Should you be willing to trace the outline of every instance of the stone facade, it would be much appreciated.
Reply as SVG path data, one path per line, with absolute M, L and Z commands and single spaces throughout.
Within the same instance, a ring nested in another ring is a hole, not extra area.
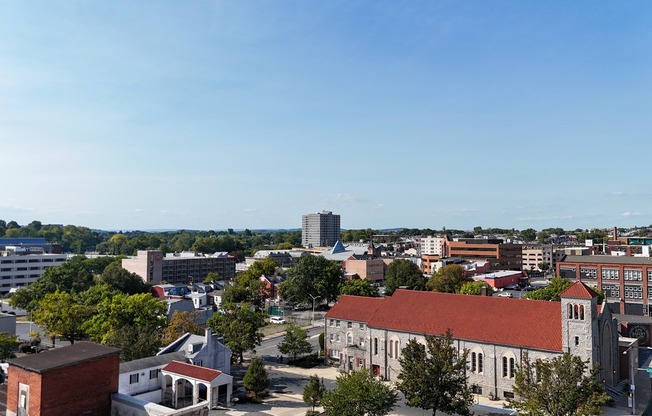
M 504 345 L 469 339 L 454 339 L 454 344 L 458 351 L 469 350 L 467 372 L 469 383 L 477 394 L 497 399 L 512 398 L 515 372 L 526 356 L 531 361 L 538 359 L 551 359 L 567 351 L 603 368 L 601 378 L 610 386 L 618 383 L 618 362 L 618 335 L 616 331 L 617 324 L 608 309 L 597 304 L 597 297 L 590 298 L 572 297 L 562 299 L 558 306 L 562 309 L 560 326 L 562 342 L 559 349 L 550 350 L 514 345 Z M 396 381 L 400 371 L 401 350 L 411 340 L 426 344 L 425 334 L 371 326 L 361 320 L 348 320 L 343 316 L 329 316 L 330 312 L 325 318 L 325 335 L 327 354 L 332 364 L 337 365 L 342 371 L 354 371 L 367 367 L 375 375 L 385 380 Z M 511 302 L 536 302 L 512 299 Z M 432 319 L 446 319 L 444 316 Z

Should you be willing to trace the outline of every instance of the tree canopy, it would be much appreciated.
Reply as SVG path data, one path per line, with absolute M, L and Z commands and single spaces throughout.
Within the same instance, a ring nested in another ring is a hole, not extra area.
M 561 356 L 546 360 L 538 359 L 531 363 L 526 354 L 515 375 L 514 390 L 516 398 L 508 400 L 508 407 L 516 409 L 521 415 L 530 416 L 554 416 L 597 415 L 602 414 L 601 406 L 609 400 L 609 396 L 605 392 L 603 384 L 598 381 L 597 376 L 600 370 L 596 367 L 587 372 L 589 361 L 583 361 L 580 357 L 565 353 Z
M 482 295 L 482 291 L 484 288 L 486 296 L 492 296 L 493 288 L 488 284 L 484 282 L 480 281 L 474 281 L 470 282 L 464 282 L 457 293 L 463 294 L 472 295 Z
M 550 280 L 550 281 L 548 286 L 528 293 L 526 294 L 525 298 L 535 300 L 560 301 L 560 294 L 565 290 L 573 284 L 569 281 L 563 278 L 554 278 Z
M 307 304 L 311 304 L 314 298 L 318 297 L 323 300 L 328 302 L 335 301 L 339 294 L 339 285 L 342 280 L 342 269 L 338 263 L 324 258 L 325 257 L 308 255 L 300 258 L 296 265 L 289 269 L 286 274 L 286 279 L 281 286 L 281 294 L 284 299 L 293 302 Z
M 292 356 L 295 361 L 298 355 L 307 354 L 312 353 L 312 347 L 308 339 L 307 331 L 302 328 L 298 325 L 294 323 L 291 323 L 287 325 L 284 337 L 282 341 L 278 346 L 278 350 L 283 354 Z
M 432 409 L 433 416 L 440 410 L 449 413 L 464 415 L 471 415 L 469 408 L 473 402 L 471 390 L 467 382 L 466 370 L 468 351 L 458 352 L 453 343 L 452 334 L 448 331 L 443 337 L 426 336 L 426 346 L 413 339 L 408 341 L 399 360 L 401 364 L 401 370 L 398 377 L 397 389 L 404 393 L 408 405 L 426 410 Z
M 259 399 L 264 392 L 269 388 L 269 381 L 267 372 L 265 369 L 263 361 L 260 357 L 255 357 L 251 362 L 243 379 L 243 383 L 246 389 L 254 393 L 256 398 Z
M 346 373 L 342 373 L 337 377 L 335 389 L 325 392 L 322 401 L 322 405 L 329 415 L 347 416 L 382 416 L 387 414 L 393 410 L 397 401 L 397 394 L 395 390 L 382 382 L 372 377 L 370 371 L 363 369 L 363 370 Z
M 427 289 L 432 291 L 446 293 L 458 293 L 464 283 L 473 282 L 473 279 L 467 277 L 464 268 L 455 264 L 450 264 L 439 269 L 428 281 L 426 285 Z
M 417 265 L 410 260 L 402 259 L 396 259 L 389 264 L 386 271 L 384 283 L 385 287 L 385 294 L 389 296 L 399 287 L 403 286 L 413 290 L 424 290 L 425 286 L 425 280 L 421 271 Z
M 74 296 L 68 293 L 57 290 L 53 293 L 46 294 L 32 314 L 33 320 L 38 324 L 44 327 L 49 334 L 61 336 L 72 344 L 76 341 L 84 338 L 85 334 L 84 326 L 86 321 L 90 318 L 92 311 L 90 307 L 77 301 Z
M 243 355 L 245 351 L 252 350 L 261 343 L 262 337 L 260 330 L 265 324 L 265 315 L 257 311 L 248 303 L 244 303 L 240 305 L 231 305 L 231 308 L 221 313 L 216 313 L 207 321 L 207 325 L 216 333 L 224 337 L 226 345 L 239 359 L 241 364 L 244 359 Z
M 367 279 L 355 279 L 353 280 L 345 280 L 340 283 L 340 295 L 350 295 L 372 297 L 379 297 L 379 290 L 377 285 L 373 282 Z
M 326 391 L 326 388 L 324 384 L 317 375 L 312 375 L 304 389 L 302 398 L 305 403 L 311 406 L 311 410 L 314 414 L 315 410 L 315 407 L 320 405 L 323 397 Z

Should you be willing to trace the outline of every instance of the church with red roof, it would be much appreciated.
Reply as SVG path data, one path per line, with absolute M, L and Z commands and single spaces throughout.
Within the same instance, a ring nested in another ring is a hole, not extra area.
M 600 376 L 608 385 L 617 385 L 619 372 L 617 323 L 606 306 L 598 304 L 598 294 L 582 282 L 576 282 L 561 294 L 561 302 L 554 302 L 441 293 L 398 289 L 390 296 L 383 298 L 373 298 L 344 295 L 325 316 L 325 337 L 328 357 L 346 371 L 370 368 L 375 375 L 394 382 L 400 371 L 401 350 L 411 338 L 425 344 L 425 335 L 441 336 L 450 329 L 456 348 L 469 350 L 468 377 L 477 394 L 501 399 L 513 397 L 513 385 L 516 369 L 526 355 L 531 361 L 556 357 L 565 352 L 577 355 L 593 364 L 599 364 L 602 369 Z

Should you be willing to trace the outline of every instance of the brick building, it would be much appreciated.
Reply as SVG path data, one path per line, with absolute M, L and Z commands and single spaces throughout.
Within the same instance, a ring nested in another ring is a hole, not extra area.
M 596 293 L 581 282 L 577 282 L 561 294 L 562 302 L 550 302 L 403 290 L 396 290 L 392 296 L 383 298 L 369 298 L 344 295 L 325 316 L 325 338 L 328 357 L 346 372 L 369 367 L 374 374 L 390 381 L 395 381 L 400 371 L 401 350 L 410 339 L 425 343 L 424 334 L 440 336 L 450 329 L 454 338 L 454 345 L 460 350 L 469 349 L 468 383 L 476 386 L 475 393 L 490 397 L 512 398 L 515 373 L 526 353 L 530 360 L 553 358 L 567 351 L 602 367 L 600 377 L 610 386 L 617 384 L 619 371 L 617 322 L 604 305 L 598 305 Z M 520 323 L 511 326 L 511 321 Z
M 444 242 L 444 257 L 459 257 L 465 259 L 477 259 L 490 261 L 490 270 L 516 270 L 520 271 L 522 268 L 522 244 L 506 244 L 500 239 L 458 239 L 454 241 L 447 239 Z
M 79 342 L 69 346 L 56 349 L 50 351 L 9 360 L 7 396 L 7 416 L 28 416 L 32 415 L 49 416 L 77 416 L 81 415 L 98 416 L 109 416 L 111 408 L 111 395 L 118 392 L 119 362 L 119 349 L 88 342 Z
M 646 257 L 613 256 L 605 255 L 595 255 L 593 256 L 568 256 L 562 261 L 557 263 L 557 276 L 572 280 L 578 280 L 600 289 L 604 294 L 610 309 L 615 313 L 644 316 L 650 316 L 649 306 L 652 299 L 652 258 Z

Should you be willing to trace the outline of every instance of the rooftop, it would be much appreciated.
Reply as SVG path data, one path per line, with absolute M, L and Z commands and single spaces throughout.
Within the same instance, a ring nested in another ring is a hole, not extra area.
M 68 346 L 46 351 L 41 353 L 8 360 L 11 365 L 30 371 L 42 374 L 52 370 L 69 366 L 113 355 L 119 355 L 120 350 L 116 348 L 106 346 L 89 342 L 76 342 L 75 344 Z

